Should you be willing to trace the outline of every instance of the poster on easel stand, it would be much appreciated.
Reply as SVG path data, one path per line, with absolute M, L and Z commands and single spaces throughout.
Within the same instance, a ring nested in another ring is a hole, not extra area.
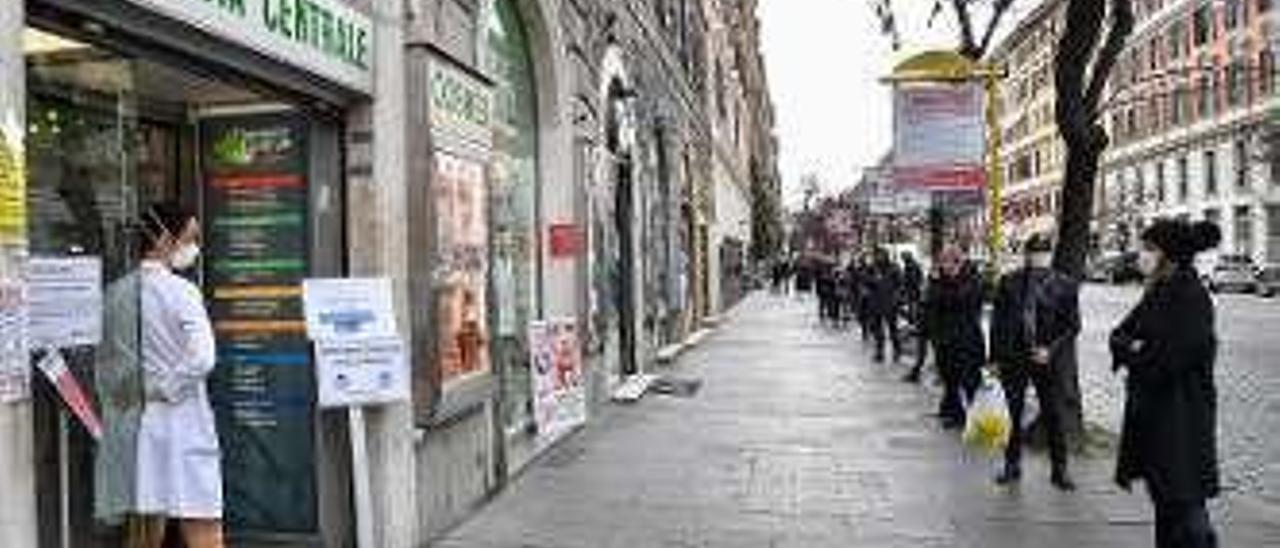
M 587 408 L 585 383 L 577 325 L 573 319 L 561 319 L 530 323 L 530 337 L 533 371 L 531 378 L 535 419 L 539 436 L 545 438 L 555 438 L 586 422 Z

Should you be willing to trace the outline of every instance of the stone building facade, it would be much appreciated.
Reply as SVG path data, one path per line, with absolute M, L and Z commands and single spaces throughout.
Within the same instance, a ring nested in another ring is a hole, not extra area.
M 1278 105 L 1275 84 L 1276 13 L 1274 3 L 1266 0 L 1235 0 L 1220 2 L 1149 0 L 1135 3 L 1138 23 L 1111 80 L 1106 119 L 1114 142 L 1104 158 L 1098 216 L 1101 248 L 1116 251 L 1134 250 L 1142 228 L 1157 217 L 1180 217 L 1218 221 L 1225 240 L 1218 252 L 1249 256 L 1256 263 L 1280 261 L 1280 182 L 1276 169 L 1274 112 Z

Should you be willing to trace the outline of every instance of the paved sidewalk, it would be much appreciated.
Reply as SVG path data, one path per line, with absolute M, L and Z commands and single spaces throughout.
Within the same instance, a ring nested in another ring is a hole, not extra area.
M 966 452 L 954 433 L 940 431 L 928 413 L 936 404 L 926 390 L 897 381 L 901 371 L 873 364 L 855 336 L 818 327 L 810 303 L 802 305 L 792 298 L 755 295 L 733 312 L 721 330 L 679 360 L 671 374 L 704 380 L 702 391 L 688 399 L 650 395 L 636 405 L 610 408 L 583 432 L 554 450 L 472 519 L 436 543 L 437 548 L 855 547 L 1128 548 L 1152 545 L 1149 511 L 1142 495 L 1120 493 L 1109 481 L 1112 464 L 1108 458 L 1074 463 L 1080 492 L 1064 495 L 1049 488 L 1043 456 L 1029 454 L 1024 484 L 1010 491 L 991 485 L 992 462 Z M 1248 498 L 1226 500 L 1214 509 L 1227 547 L 1280 546 L 1280 519 Z

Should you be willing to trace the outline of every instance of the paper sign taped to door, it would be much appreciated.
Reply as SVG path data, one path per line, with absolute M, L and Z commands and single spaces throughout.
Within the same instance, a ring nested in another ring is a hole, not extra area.
M 101 341 L 103 307 L 102 284 L 102 261 L 97 257 L 34 257 L 28 262 L 27 275 L 29 298 L 29 334 L 34 344 L 55 348 L 96 345 Z

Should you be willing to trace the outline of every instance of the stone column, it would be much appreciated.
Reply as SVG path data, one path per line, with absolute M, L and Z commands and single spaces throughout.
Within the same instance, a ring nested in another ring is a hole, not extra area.
M 4 201 L 16 199 L 25 204 L 25 175 L 21 170 L 25 129 L 25 77 L 22 37 L 24 25 L 24 2 L 20 0 L 0 1 L 0 184 L 5 187 L 0 189 L 0 302 L 0 307 L 24 306 L 22 271 L 27 249 L 21 234 L 25 221 L 17 216 L 22 210 Z M 15 402 L 0 401 L 0 504 L 0 546 L 35 546 L 37 523 L 35 499 L 32 408 L 28 397 Z M 7 356 L 0 355 L 0 362 L 10 358 L 23 362 L 27 360 L 25 343 L 15 347 L 0 346 L 0 353 L 11 353 Z
M 393 281 L 397 319 L 402 336 L 408 337 L 410 324 L 408 291 L 407 234 L 403 222 L 407 215 L 406 96 L 403 18 L 401 2 L 373 2 L 371 11 L 375 22 L 375 89 L 373 102 L 353 109 L 347 119 L 348 255 L 351 276 L 360 277 L 387 277 Z M 368 469 L 353 472 L 368 475 L 372 494 L 375 546 L 382 548 L 407 548 L 421 544 L 417 525 L 416 484 L 413 414 L 411 403 L 402 403 L 369 409 L 366 415 L 368 451 Z

